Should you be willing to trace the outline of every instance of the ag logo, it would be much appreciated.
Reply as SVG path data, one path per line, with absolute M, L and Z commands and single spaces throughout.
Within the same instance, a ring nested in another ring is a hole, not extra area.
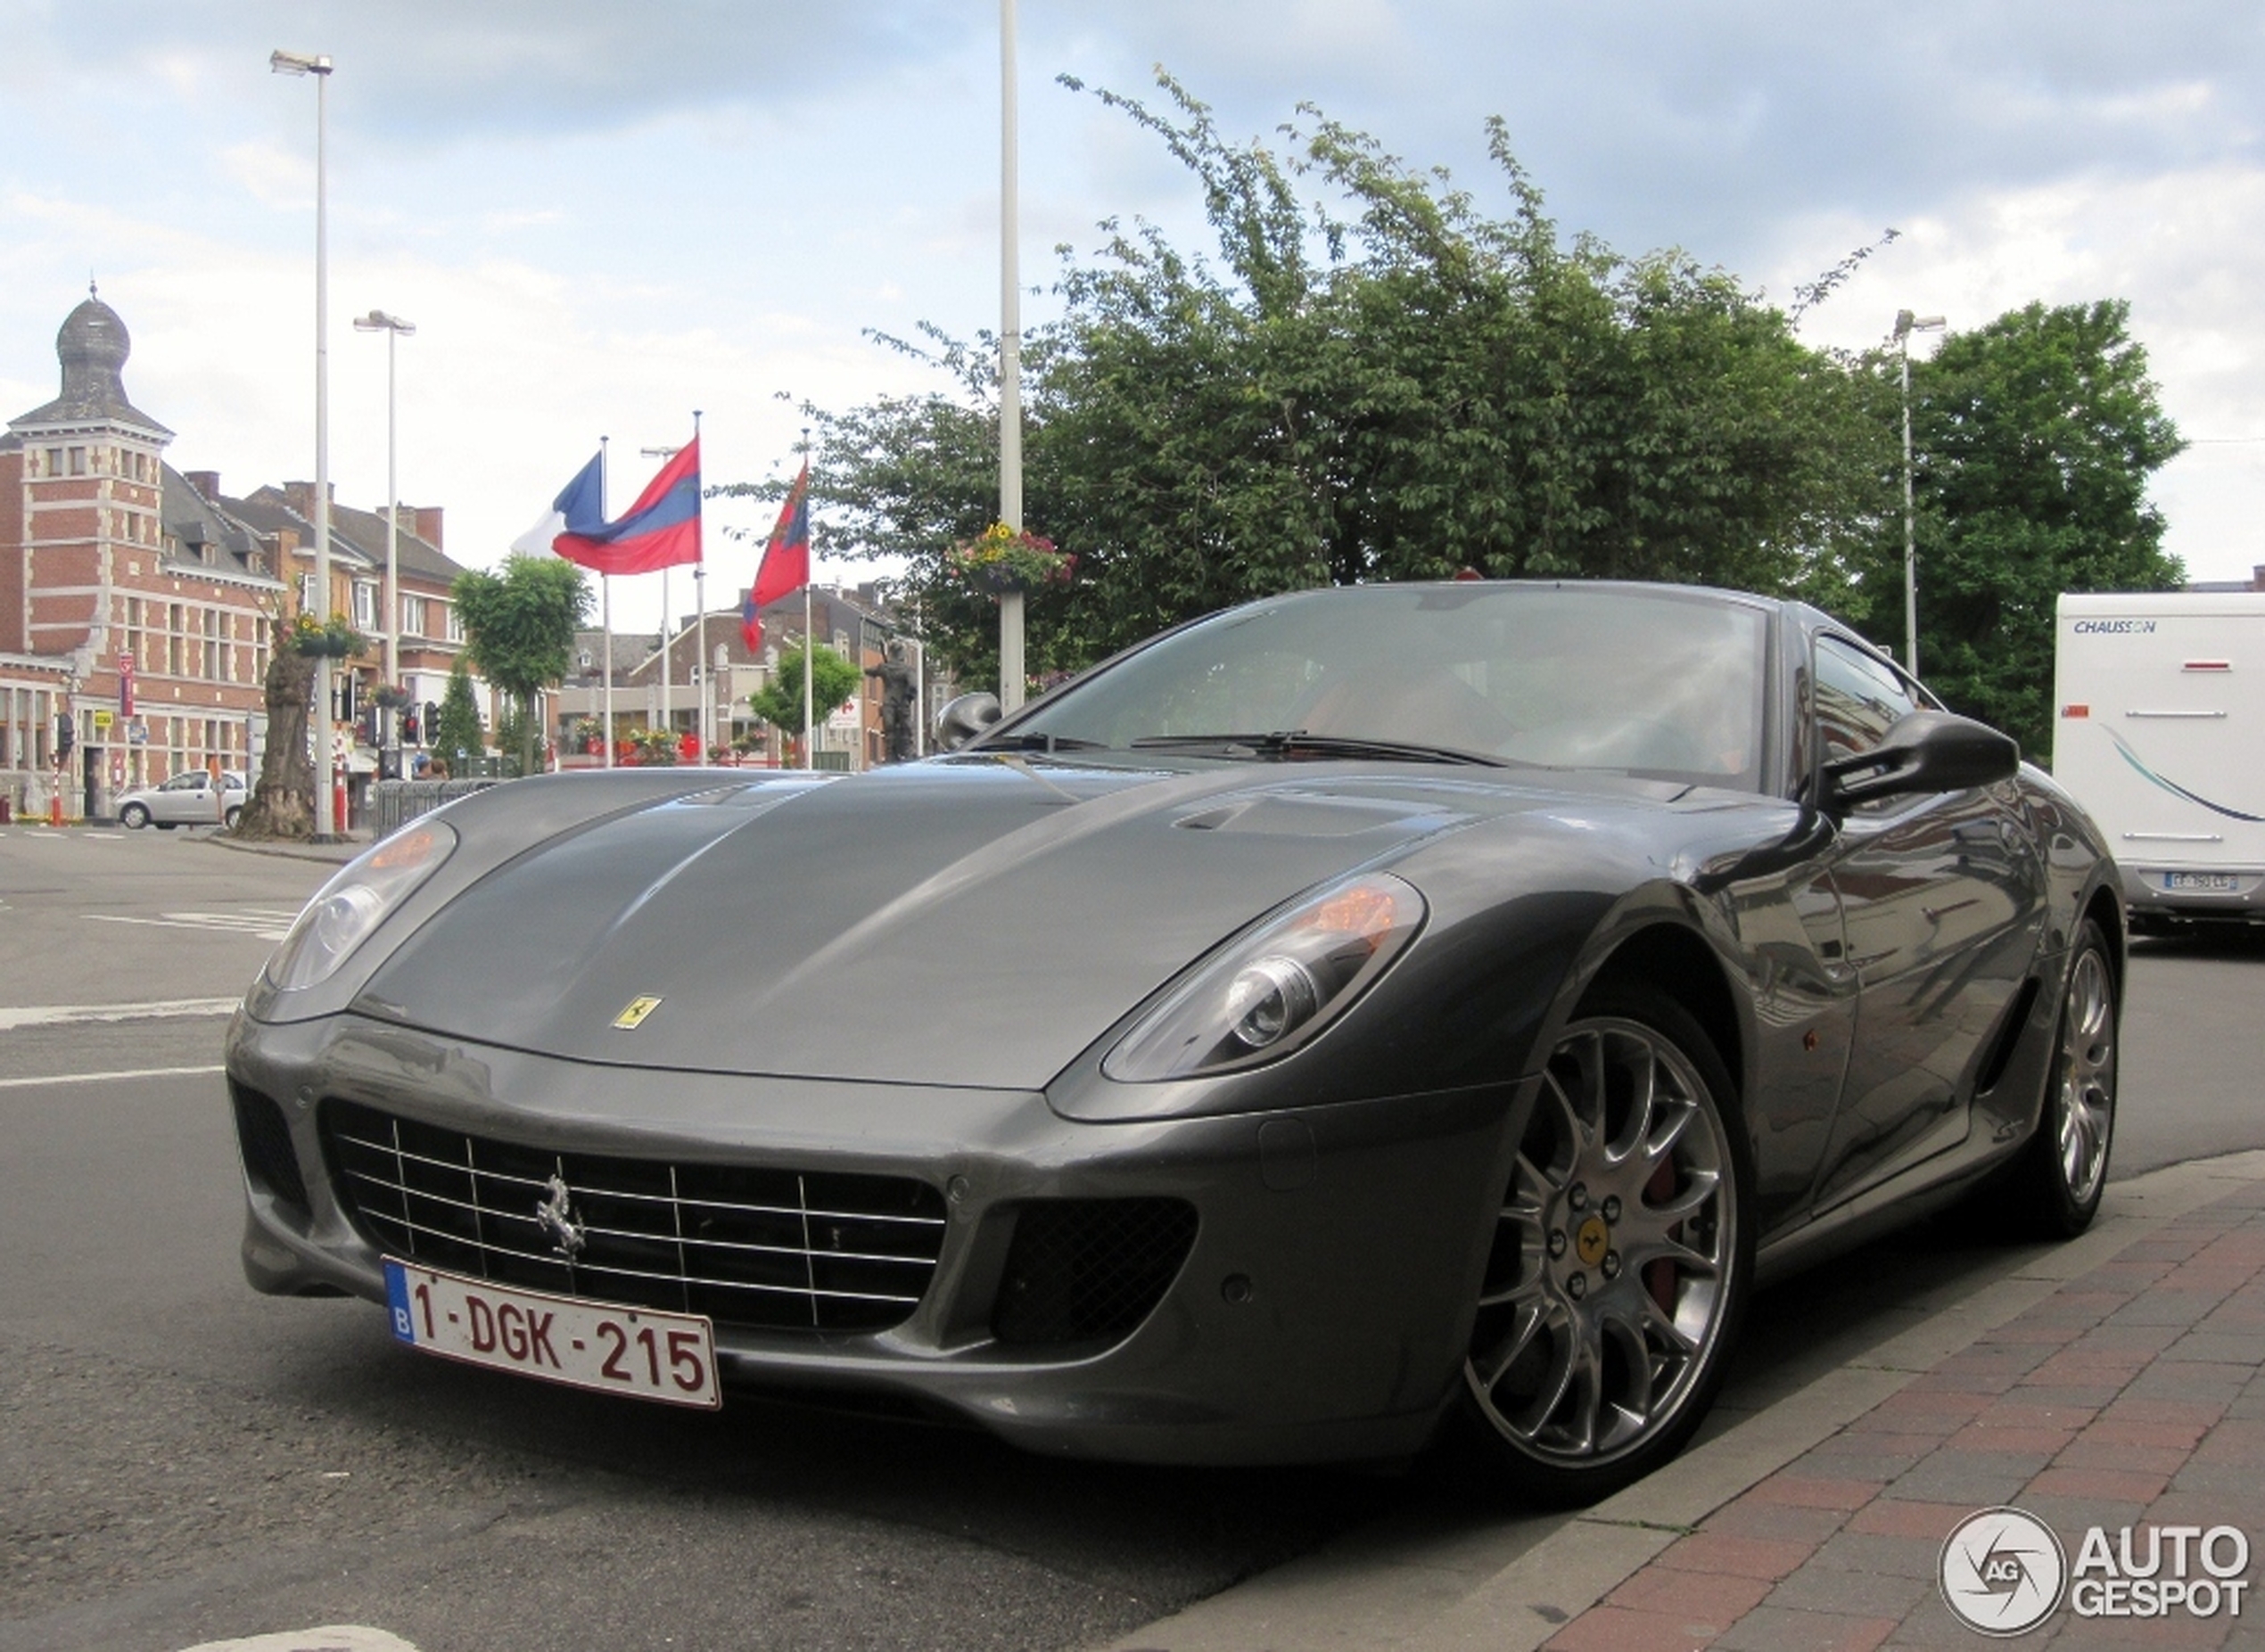
M 2009 1637 L 2025 1633 L 2043 1622 L 2059 1606 L 2067 1575 L 2067 1557 L 2057 1536 L 2047 1525 L 2014 1508 L 1994 1508 L 1969 1516 L 1954 1530 L 1942 1546 L 1938 1563 L 1939 1585 L 1947 1607 L 1962 1623 L 1987 1636 Z

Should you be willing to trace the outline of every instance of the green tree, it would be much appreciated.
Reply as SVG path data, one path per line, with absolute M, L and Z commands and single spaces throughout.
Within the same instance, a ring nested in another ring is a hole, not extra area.
M 1920 666 L 1928 682 L 1951 706 L 2006 729 L 2033 755 L 2049 751 L 2055 598 L 2063 592 L 2174 589 L 2185 578 L 2180 563 L 2162 550 L 2163 516 L 2146 497 L 2149 477 L 2186 446 L 2158 401 L 2143 347 L 2130 337 L 2123 300 L 2048 307 L 2034 302 L 1973 331 L 1948 335 L 1932 360 L 1912 363 Z M 1866 612 L 1854 616 L 1881 639 L 1904 640 L 1901 522 L 1898 512 L 1879 537 L 1864 580 Z M 1873 363 L 1890 398 L 1895 394 L 1893 357 Z
M 467 666 L 461 658 L 453 665 L 431 739 L 432 751 L 449 764 L 452 774 L 459 777 L 468 775 L 473 759 L 485 752 L 486 742 Z
M 804 726 L 803 649 L 799 645 L 779 653 L 777 668 L 762 687 L 748 697 L 754 714 L 799 740 Z M 862 674 L 858 667 L 825 645 L 818 645 L 811 654 L 811 705 L 814 725 L 822 725 L 828 713 L 849 699 L 861 686 Z
M 1100 93 L 1190 169 L 1217 244 L 1211 256 L 1184 254 L 1151 226 L 1108 225 L 1097 254 L 1064 262 L 1062 318 L 1025 340 L 1025 524 L 1080 557 L 1076 584 L 1029 599 L 1028 660 L 1034 673 L 1072 668 L 1191 614 L 1285 588 L 1367 579 L 1445 577 L 1467 565 L 1493 575 L 1589 575 L 1693 580 L 1838 596 L 1848 539 L 1869 538 L 1887 457 L 1862 376 L 1798 342 L 1783 313 L 1677 252 L 1625 258 L 1588 235 L 1565 242 L 1496 125 L 1491 136 L 1509 210 L 1492 216 L 1440 174 L 1408 168 L 1367 137 L 1308 111 L 1289 157 L 1222 139 L 1207 108 L 1165 77 L 1163 109 Z M 980 530 L 996 509 L 994 340 L 960 342 L 932 330 L 896 346 L 926 358 L 953 382 L 951 390 L 811 416 L 820 436 L 812 478 L 834 526 L 832 551 L 904 556 L 928 631 L 965 680 L 995 677 L 996 605 L 951 576 L 948 547 Z
M 506 559 L 499 575 L 473 569 L 458 576 L 450 593 L 463 621 L 471 660 L 490 684 L 515 701 L 522 773 L 533 772 L 535 738 L 539 724 L 537 696 L 542 688 L 561 680 L 569 667 L 576 632 L 589 612 L 592 596 L 581 569 L 561 558 L 514 555 Z

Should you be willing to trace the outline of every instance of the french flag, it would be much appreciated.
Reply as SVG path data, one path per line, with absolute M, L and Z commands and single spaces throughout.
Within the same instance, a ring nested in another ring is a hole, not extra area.
M 743 636 L 752 652 L 762 647 L 761 608 L 808 584 L 810 577 L 810 534 L 807 495 L 808 466 L 806 462 L 788 493 L 770 535 L 754 581 L 743 600 Z
M 540 547 L 600 574 L 637 574 L 702 560 L 700 448 L 696 437 L 671 458 L 620 519 L 606 523 L 596 507 L 598 460 L 593 460 L 563 491 L 542 522 L 515 544 L 515 548 L 533 549 L 547 530 L 552 530 L 548 543 Z

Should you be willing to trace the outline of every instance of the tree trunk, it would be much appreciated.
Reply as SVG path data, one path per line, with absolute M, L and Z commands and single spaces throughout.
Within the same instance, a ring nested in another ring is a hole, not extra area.
M 265 839 L 309 839 L 316 834 L 314 768 L 308 743 L 317 665 L 313 658 L 284 647 L 275 652 L 264 682 L 268 726 L 260 775 L 235 829 L 240 836 Z

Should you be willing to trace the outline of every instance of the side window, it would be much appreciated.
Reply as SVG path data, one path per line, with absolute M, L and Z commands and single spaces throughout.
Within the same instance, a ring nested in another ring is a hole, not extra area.
M 1815 663 L 1815 700 L 1818 728 L 1824 740 L 1825 760 L 1866 752 L 1881 743 L 1890 725 L 1905 715 L 1923 706 L 1901 674 L 1877 655 L 1845 639 L 1826 636 L 1816 639 Z M 1898 805 L 1892 799 L 1858 807 L 1861 813 Z

